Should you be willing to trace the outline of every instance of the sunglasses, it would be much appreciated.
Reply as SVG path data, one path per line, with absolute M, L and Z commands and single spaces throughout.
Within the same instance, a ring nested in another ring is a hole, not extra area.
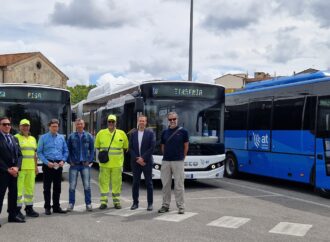
M 109 120 L 108 123 L 115 123 L 117 121 L 112 120 Z
M 3 123 L 0 125 L 7 126 L 11 126 L 11 123 Z
M 171 118 L 173 119 L 169 119 L 167 120 L 171 122 L 172 121 L 176 121 L 178 119 L 176 118 Z

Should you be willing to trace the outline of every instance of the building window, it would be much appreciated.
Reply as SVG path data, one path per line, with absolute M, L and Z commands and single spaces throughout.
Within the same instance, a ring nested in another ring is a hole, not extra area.
M 40 61 L 39 60 L 36 64 L 37 69 L 41 69 L 42 67 L 42 65 Z

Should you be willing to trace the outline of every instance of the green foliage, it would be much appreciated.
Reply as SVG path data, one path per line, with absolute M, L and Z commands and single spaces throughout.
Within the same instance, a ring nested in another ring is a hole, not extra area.
M 86 99 L 87 96 L 89 91 L 97 86 L 95 85 L 88 85 L 90 86 L 82 85 L 77 85 L 73 87 L 67 87 L 67 88 L 70 92 L 71 100 L 71 104 L 75 104 L 85 99 Z

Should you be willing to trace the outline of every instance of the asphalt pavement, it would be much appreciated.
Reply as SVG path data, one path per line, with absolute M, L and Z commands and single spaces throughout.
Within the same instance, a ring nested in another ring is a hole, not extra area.
M 99 210 L 98 171 L 93 169 L 92 174 L 92 196 L 94 211 L 90 212 L 85 211 L 84 198 L 82 184 L 79 178 L 76 196 L 76 204 L 73 212 L 64 215 L 54 214 L 48 216 L 44 214 L 42 188 L 42 181 L 38 178 L 35 195 L 35 208 L 40 214 L 40 218 L 28 218 L 25 224 L 7 223 L 6 205 L 5 204 L 0 219 L 2 226 L 0 230 L 0 241 L 7 241 L 166 241 L 286 241 L 329 241 L 330 207 L 330 200 L 320 197 L 314 193 L 311 187 L 304 185 L 260 177 L 252 176 L 243 176 L 239 179 L 219 179 L 195 181 L 187 181 L 185 193 L 186 211 L 184 215 L 178 215 L 173 193 L 170 212 L 165 214 L 158 214 L 157 210 L 161 205 L 161 181 L 154 181 L 154 210 L 150 212 L 146 210 L 146 189 L 142 180 L 140 195 L 140 206 L 138 210 L 129 210 L 132 203 L 131 194 L 131 179 L 126 179 L 123 183 L 121 200 L 123 209 L 119 210 L 114 209 L 109 197 L 109 208 L 105 210 Z M 61 206 L 66 209 L 68 201 L 68 180 L 66 174 L 62 183 Z

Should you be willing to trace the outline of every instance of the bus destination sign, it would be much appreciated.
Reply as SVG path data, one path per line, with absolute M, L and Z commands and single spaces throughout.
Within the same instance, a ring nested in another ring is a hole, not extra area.
M 43 98 L 43 96 L 41 92 L 27 92 L 27 98 L 29 99 L 38 100 L 42 100 Z
M 213 86 L 197 85 L 177 85 L 179 84 L 171 85 L 160 85 L 154 84 L 151 89 L 152 93 L 152 97 L 176 97 L 191 98 L 189 97 L 202 98 L 213 99 L 218 97 L 218 88 Z
M 5 100 L 3 99 L 10 100 L 8 99 L 24 100 L 29 101 L 27 100 L 40 101 L 61 101 L 62 96 L 61 93 L 55 90 L 41 90 L 39 89 L 37 90 L 29 88 L 8 88 L 4 88 L 0 87 L 0 100 Z

